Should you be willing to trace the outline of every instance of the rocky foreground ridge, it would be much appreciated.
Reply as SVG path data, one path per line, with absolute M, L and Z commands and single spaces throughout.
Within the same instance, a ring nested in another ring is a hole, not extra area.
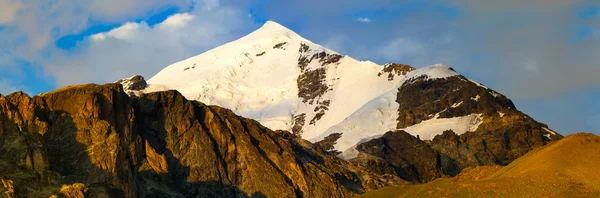
M 92 197 L 346 197 L 393 183 L 402 182 L 396 177 L 373 177 L 363 169 L 340 159 L 285 131 L 273 131 L 261 126 L 258 122 L 235 115 L 230 110 L 187 100 L 175 90 L 129 97 L 119 84 L 97 85 L 90 84 L 70 87 L 32 97 L 20 92 L 0 97 L 0 178 L 4 185 L 0 185 L 0 192 L 10 197 L 48 197 L 52 195 L 71 197 L 85 196 Z

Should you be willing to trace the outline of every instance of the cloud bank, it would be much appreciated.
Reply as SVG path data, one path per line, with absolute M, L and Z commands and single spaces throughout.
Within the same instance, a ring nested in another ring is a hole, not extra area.
M 149 78 L 166 66 L 173 63 L 200 53 L 241 36 L 247 28 L 253 24 L 251 19 L 244 13 L 228 7 L 211 4 L 198 6 L 189 12 L 176 14 L 169 17 L 164 21 L 151 27 L 146 22 L 134 23 L 129 22 L 108 32 L 92 35 L 79 44 L 76 50 L 62 51 L 50 60 L 46 68 L 57 77 L 57 84 L 64 85 L 86 82 L 104 83 L 138 74 L 145 76 Z

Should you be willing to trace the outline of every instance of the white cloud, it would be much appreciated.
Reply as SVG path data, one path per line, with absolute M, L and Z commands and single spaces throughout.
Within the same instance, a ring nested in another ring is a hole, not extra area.
M 108 38 L 112 38 L 120 40 L 130 41 L 134 39 L 137 35 L 134 34 L 141 32 L 142 32 L 141 28 L 149 28 L 147 24 L 145 22 L 137 23 L 128 22 L 117 28 L 113 29 L 108 32 L 104 32 L 95 34 L 91 36 L 91 39 L 96 42 L 100 42 Z
M 21 7 L 21 3 L 19 1 L 15 0 L 0 0 L 0 25 L 8 23 L 13 21 L 18 11 Z
M 369 18 L 357 18 L 356 20 L 360 22 L 367 23 L 369 23 L 373 21 Z
M 107 83 L 129 76 L 139 74 L 149 78 L 162 69 L 170 64 L 200 53 L 241 36 L 252 22 L 246 15 L 246 13 L 229 7 L 216 5 L 213 3 L 195 7 L 191 12 L 174 14 L 161 23 L 150 27 L 146 22 L 134 23 L 127 23 L 110 31 L 96 34 L 87 38 L 74 49 L 57 53 L 46 65 L 50 72 L 56 77 L 58 85 L 63 85 L 93 82 L 97 83 Z
M 180 13 L 171 16 L 165 20 L 165 21 L 160 24 L 161 28 L 173 28 L 182 27 L 194 19 L 194 15 L 192 15 L 188 13 Z
M 90 13 L 93 17 L 109 21 L 113 21 L 121 19 L 125 17 L 134 17 L 142 15 L 150 11 L 150 12 L 155 11 L 159 8 L 167 7 L 169 6 L 182 7 L 190 4 L 190 0 L 122 0 L 92 0 L 86 4 L 88 4 Z

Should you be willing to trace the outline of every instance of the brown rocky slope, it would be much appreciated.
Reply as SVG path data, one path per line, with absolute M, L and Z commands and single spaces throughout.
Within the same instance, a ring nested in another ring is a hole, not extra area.
M 366 193 L 363 197 L 375 197 L 379 198 L 390 197 L 600 197 L 600 173 L 598 163 L 600 156 L 600 136 L 584 133 L 578 134 L 570 135 L 562 139 L 532 151 L 514 161 L 507 166 L 484 166 L 473 168 L 468 168 L 455 178 L 441 178 L 426 184 L 393 186 Z
M 34 196 L 47 197 L 54 194 L 83 195 L 94 197 L 346 197 L 379 187 L 387 183 L 397 183 L 399 179 L 392 177 L 385 181 L 372 177 L 364 171 L 285 131 L 271 131 L 253 120 L 243 118 L 226 109 L 187 100 L 176 91 L 159 92 L 130 98 L 118 84 L 98 85 L 91 84 L 69 87 L 32 97 L 20 92 L 0 97 L 0 179 L 5 183 L 11 183 L 10 187 L 0 185 L 0 192 L 10 196 L 25 197 Z

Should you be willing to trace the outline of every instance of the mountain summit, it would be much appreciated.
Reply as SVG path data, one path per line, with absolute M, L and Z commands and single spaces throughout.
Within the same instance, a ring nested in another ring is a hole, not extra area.
M 275 22 L 268 21 L 262 27 L 246 36 L 203 53 L 166 67 L 148 81 L 148 87 L 140 91 L 144 93 L 174 89 L 179 91 L 188 99 L 227 108 L 242 116 L 254 119 L 273 130 L 286 130 L 314 142 L 320 142 L 341 153 L 341 157 L 348 159 L 358 157 L 359 151 L 355 149 L 359 144 L 382 136 L 389 131 L 402 130 L 422 140 L 431 140 L 449 130 L 458 135 L 473 132 L 487 133 L 492 129 L 502 129 L 501 133 L 507 133 L 504 126 L 525 127 L 535 131 L 534 137 L 539 144 L 561 136 L 516 109 L 511 101 L 503 95 L 461 75 L 449 67 L 439 64 L 416 69 L 408 65 L 391 63 L 381 65 L 368 61 L 359 61 L 316 44 L 300 36 L 293 31 Z M 505 159 L 494 159 L 499 162 Z

